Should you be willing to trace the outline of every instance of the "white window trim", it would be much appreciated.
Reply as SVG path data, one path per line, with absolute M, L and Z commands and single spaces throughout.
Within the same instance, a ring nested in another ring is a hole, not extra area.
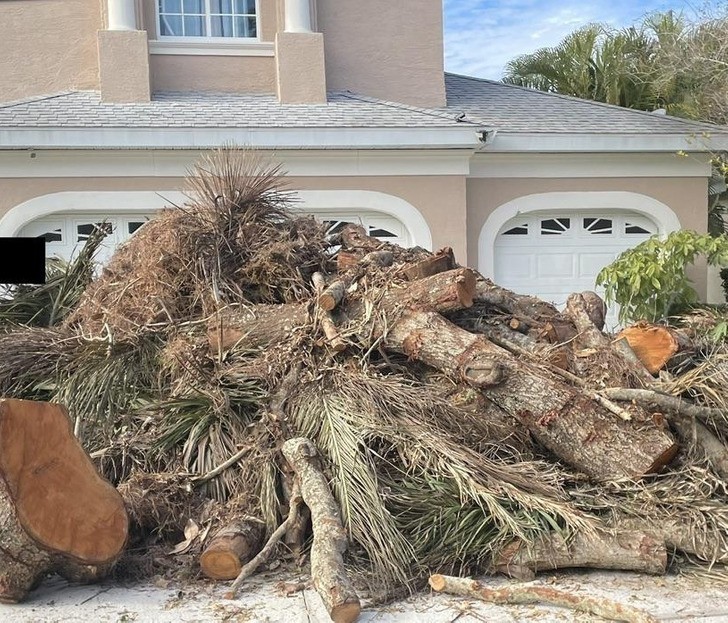
M 198 47 L 209 45 L 218 46 L 225 46 L 226 43 L 251 43 L 260 42 L 260 30 L 261 26 L 260 15 L 260 0 L 255 0 L 256 37 L 224 37 L 202 36 L 192 36 L 186 37 L 161 35 L 161 21 L 159 7 L 159 0 L 154 0 L 155 8 L 156 30 L 157 37 L 156 42 L 168 42 L 177 45 L 194 43 Z M 205 0 L 206 31 L 211 32 L 210 24 L 211 14 L 209 7 L 209 0 Z
M 168 41 L 166 36 L 164 40 L 149 40 L 149 54 L 182 55 L 242 56 L 251 56 L 274 57 L 274 43 L 249 40 L 233 39 L 229 41 L 217 41 L 213 42 L 204 38 L 196 38 L 204 41 L 189 41 L 193 38 Z

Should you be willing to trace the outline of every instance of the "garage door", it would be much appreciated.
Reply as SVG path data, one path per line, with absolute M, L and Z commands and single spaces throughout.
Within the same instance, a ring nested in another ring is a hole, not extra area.
M 39 219 L 25 225 L 18 235 L 30 237 L 43 236 L 46 240 L 46 252 L 48 257 L 57 256 L 67 260 L 74 256 L 95 228 L 103 226 L 109 232 L 97 254 L 97 260 L 104 263 L 109 259 L 115 247 L 127 239 L 148 220 L 153 217 L 153 213 L 120 213 L 112 215 L 96 213 L 59 214 Z
M 129 213 L 117 212 L 112 216 L 96 213 L 58 214 L 36 220 L 24 226 L 18 235 L 30 237 L 44 236 L 46 240 L 46 250 L 49 257 L 56 256 L 66 259 L 73 258 L 95 227 L 104 226 L 109 232 L 96 258 L 102 263 L 107 262 L 116 246 L 126 240 L 149 219 L 153 217 L 153 213 Z M 326 224 L 331 232 L 339 231 L 346 223 L 355 223 L 363 226 L 371 236 L 407 247 L 410 243 L 409 234 L 405 226 L 396 218 L 380 213 L 372 212 L 352 213 L 328 212 L 314 212 L 315 216 Z
M 658 231 L 653 221 L 634 213 L 614 211 L 586 212 L 555 211 L 547 213 L 534 213 L 514 218 L 503 227 L 496 238 L 494 260 L 494 276 L 496 283 L 519 293 L 535 295 L 562 308 L 569 293 L 595 289 L 595 279 L 600 270 L 611 262 L 622 252 L 635 246 Z M 616 325 L 616 310 L 610 309 L 608 322 L 612 326 Z

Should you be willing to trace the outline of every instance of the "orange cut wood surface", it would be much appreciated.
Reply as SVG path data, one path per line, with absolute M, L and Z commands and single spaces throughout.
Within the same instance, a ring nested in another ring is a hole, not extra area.
M 679 347 L 678 340 L 668 328 L 657 325 L 639 324 L 624 329 L 616 336 L 616 340 L 626 339 L 634 353 L 651 374 L 657 374 L 677 351 Z
M 113 486 L 99 475 L 93 463 L 75 437 L 65 408 L 58 404 L 11 399 L 0 400 L 0 473 L 15 503 L 17 515 L 23 529 L 44 549 L 63 553 L 84 564 L 95 565 L 113 561 L 122 551 L 128 535 L 128 519 L 122 498 Z

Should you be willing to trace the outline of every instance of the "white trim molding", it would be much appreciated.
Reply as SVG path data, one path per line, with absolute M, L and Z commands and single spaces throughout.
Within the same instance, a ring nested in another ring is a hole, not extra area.
M 39 196 L 28 200 L 10 209 L 0 220 L 0 237 L 16 236 L 25 225 L 36 219 L 57 213 L 112 212 L 117 211 L 145 213 L 184 203 L 188 199 L 184 193 L 177 191 L 64 191 Z
M 406 227 L 412 245 L 432 250 L 432 235 L 425 219 L 416 207 L 400 197 L 377 191 L 353 190 L 303 190 L 295 193 L 299 200 L 294 207 L 301 211 L 315 214 L 316 211 L 367 211 L 380 212 L 397 218 Z
M 188 201 L 187 195 L 179 191 L 64 191 L 44 195 L 30 199 L 10 209 L 0 220 L 0 237 L 16 236 L 24 226 L 36 219 L 58 213 L 112 212 L 117 211 L 146 213 L 175 205 L 181 205 Z M 407 230 L 412 244 L 432 250 L 432 238 L 430 230 L 423 216 L 412 204 L 396 196 L 376 191 L 352 190 L 308 190 L 295 193 L 296 201 L 293 206 L 295 210 L 313 213 L 317 211 L 329 211 L 350 212 L 363 211 L 380 212 L 394 217 L 401 221 Z
M 0 178 L 128 177 L 184 177 L 204 153 L 196 150 L 146 150 L 142 151 L 134 150 L 41 150 L 37 151 L 9 150 L 0 152 Z M 450 175 L 464 176 L 468 174 L 471 150 L 371 150 L 333 150 L 321 151 L 282 150 L 260 152 L 272 162 L 279 163 L 287 176 L 317 177 L 348 176 L 405 176 Z
M 449 127 L 415 128 L 286 127 L 210 128 L 125 128 L 121 127 L 91 128 L 51 127 L 44 128 L 18 127 L 0 127 L 0 146 L 5 149 L 208 149 L 231 143 L 262 149 L 383 149 L 476 148 L 483 130 L 471 125 Z
M 217 56 L 261 56 L 274 57 L 274 42 L 243 41 L 238 40 L 226 41 L 216 41 L 205 40 L 201 41 L 179 40 L 149 40 L 149 54 L 168 55 L 194 55 Z
M 657 225 L 659 236 L 665 236 L 671 232 L 681 229 L 680 221 L 675 213 L 666 204 L 646 195 L 625 191 L 575 191 L 571 192 L 552 192 L 533 194 L 519 197 L 499 206 L 489 215 L 480 232 L 478 243 L 478 258 L 479 270 L 484 276 L 492 278 L 494 274 L 494 259 L 496 238 L 503 226 L 514 217 L 532 212 L 561 210 L 568 211 L 577 211 L 620 210 L 640 213 L 651 219 Z
M 607 153 L 557 154 L 476 153 L 472 159 L 469 176 L 475 178 L 553 178 L 656 177 L 711 177 L 710 154 L 697 152 L 681 155 L 677 153 L 629 153 L 611 154 Z

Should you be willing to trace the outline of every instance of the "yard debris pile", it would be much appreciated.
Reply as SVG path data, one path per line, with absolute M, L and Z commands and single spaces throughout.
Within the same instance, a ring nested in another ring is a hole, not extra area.
M 651 325 L 614 339 L 602 331 L 605 309 L 595 293 L 573 294 L 563 313 L 541 300 L 507 291 L 456 262 L 450 250 L 405 249 L 371 238 L 355 224 L 330 233 L 323 224 L 295 212 L 295 195 L 284 190 L 285 177 L 249 152 L 225 148 L 204 159 L 190 175 L 190 203 L 164 211 L 121 247 L 97 279 L 80 269 L 90 251 L 73 263 L 75 298 L 62 288 L 64 305 L 51 317 L 26 311 L 43 298 L 26 291 L 0 304 L 0 314 L 22 324 L 5 326 L 0 384 L 2 396 L 65 404 L 84 448 L 124 498 L 130 519 L 129 551 L 117 567 L 137 574 L 164 547 L 170 561 L 183 559 L 215 579 L 239 578 L 230 593 L 238 591 L 245 577 L 278 555 L 311 560 L 312 579 L 334 620 L 355 620 L 360 608 L 357 590 L 379 599 L 422 587 L 430 574 L 504 573 L 522 579 L 551 568 L 584 567 L 663 573 L 671 566 L 728 564 L 728 391 L 728 347 L 706 340 L 693 323 L 666 335 Z M 670 352 L 656 370 L 652 350 Z M 86 274 L 91 283 L 82 291 L 78 274 Z

